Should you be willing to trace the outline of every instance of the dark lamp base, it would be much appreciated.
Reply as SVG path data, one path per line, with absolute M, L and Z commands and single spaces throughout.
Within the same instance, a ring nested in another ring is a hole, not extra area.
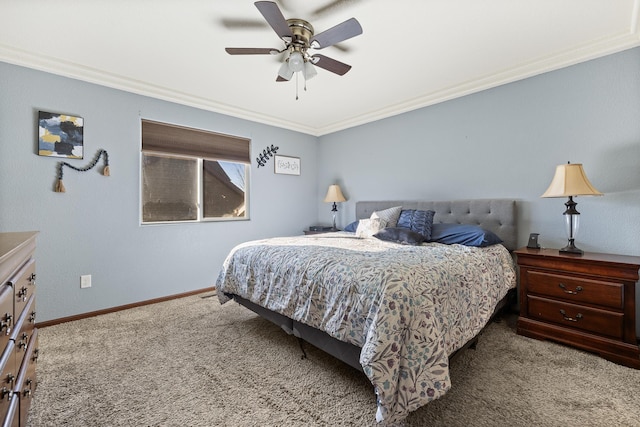
M 574 243 L 573 239 L 570 239 L 567 245 L 559 250 L 560 253 L 574 254 L 578 255 L 582 255 L 584 252 L 580 249 L 575 246 Z

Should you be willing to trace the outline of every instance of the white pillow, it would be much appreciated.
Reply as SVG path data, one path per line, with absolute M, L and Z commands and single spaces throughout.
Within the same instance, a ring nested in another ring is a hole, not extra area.
M 374 215 L 376 215 L 384 222 L 383 227 L 396 227 L 399 218 L 402 210 L 402 206 L 394 207 L 379 211 L 375 211 L 370 218 L 374 218 Z
M 377 212 L 373 212 L 371 216 L 370 215 L 370 219 L 376 219 L 380 221 L 380 225 L 381 229 L 386 227 L 387 225 L 387 220 L 380 217 Z
M 371 237 L 385 227 L 380 218 L 371 218 L 369 219 L 364 219 L 360 220 L 356 232 L 356 238 L 364 238 Z

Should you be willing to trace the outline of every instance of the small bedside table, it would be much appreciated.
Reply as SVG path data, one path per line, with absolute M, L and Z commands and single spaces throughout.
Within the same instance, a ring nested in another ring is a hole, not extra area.
M 603 358 L 640 370 L 640 350 L 636 335 L 636 318 L 635 287 L 639 277 L 640 257 L 593 253 L 585 253 L 581 256 L 560 254 L 557 249 L 534 249 L 522 248 L 515 251 L 520 274 L 520 314 L 517 327 L 518 334 L 534 338 L 552 340 L 598 354 Z

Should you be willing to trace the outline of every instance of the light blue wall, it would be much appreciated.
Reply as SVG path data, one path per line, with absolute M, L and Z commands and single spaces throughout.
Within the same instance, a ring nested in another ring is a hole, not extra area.
M 225 256 L 236 243 L 252 239 L 281 235 L 301 234 L 302 230 L 317 219 L 317 168 L 316 164 L 317 138 L 302 134 L 82 82 L 0 62 L 0 232 L 40 230 L 37 241 L 38 301 L 38 321 L 44 321 L 213 286 Z M 301 157 L 302 176 L 277 175 L 273 174 L 273 160 L 265 167 L 258 168 L 252 163 L 250 183 L 250 221 L 144 226 L 139 225 L 139 207 L 140 117 L 252 138 L 252 155 L 273 144 L 280 147 L 279 154 Z M 64 181 L 67 193 L 53 193 L 58 158 L 37 156 L 37 111 L 41 110 L 79 115 L 84 118 L 85 159 L 68 161 L 79 168 L 87 165 L 100 147 L 109 152 L 111 177 L 100 175 L 101 167 L 82 173 L 65 168 Z M 79 276 L 92 274 L 93 287 L 80 290 Z
M 576 197 L 581 214 L 581 225 L 576 241 L 577 246 L 587 251 L 640 255 L 640 48 L 623 52 L 351 129 L 320 137 L 318 192 L 325 191 L 330 183 L 339 182 L 348 200 L 339 207 L 339 225 L 343 226 L 355 219 L 355 202 L 360 200 L 401 199 L 447 200 L 464 198 L 505 197 L 519 200 L 519 244 L 525 246 L 529 232 L 539 232 L 541 244 L 546 247 L 560 247 L 566 244 L 563 217 L 565 199 L 540 199 L 553 177 L 556 165 L 568 162 L 582 163 L 591 183 L 604 194 L 604 197 Z M 328 223 L 331 215 L 327 206 L 319 206 L 318 217 Z

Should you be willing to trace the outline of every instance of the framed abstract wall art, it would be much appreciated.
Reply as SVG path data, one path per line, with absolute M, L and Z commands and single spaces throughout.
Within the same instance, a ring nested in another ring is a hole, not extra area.
M 83 118 L 69 115 L 39 111 L 38 118 L 38 154 L 44 156 L 48 156 L 78 159 L 83 159 Z

